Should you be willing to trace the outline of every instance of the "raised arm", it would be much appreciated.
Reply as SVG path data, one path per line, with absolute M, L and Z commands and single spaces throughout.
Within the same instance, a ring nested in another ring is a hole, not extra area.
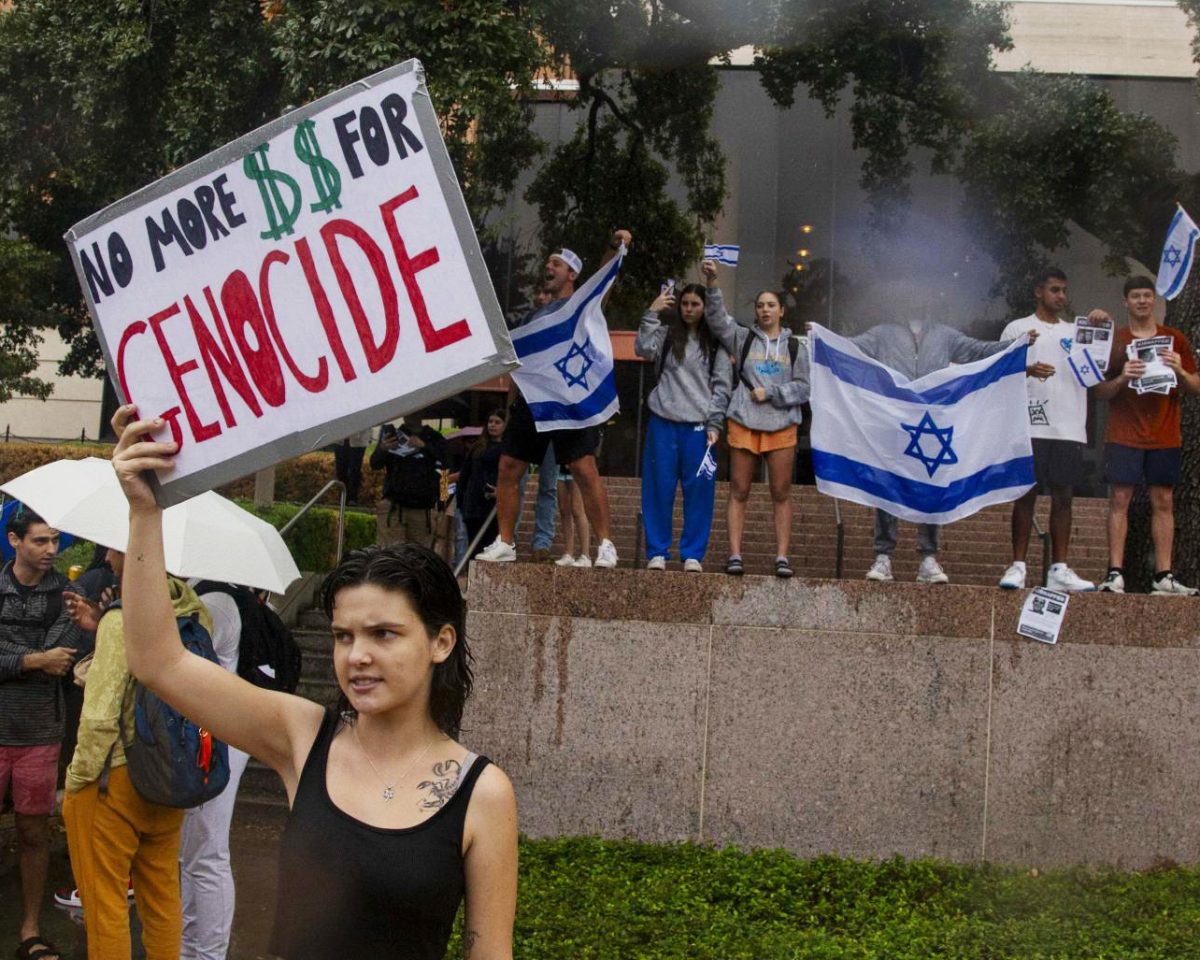
M 611 235 L 609 244 L 600 261 L 599 267 L 602 268 L 616 256 L 622 244 L 628 249 L 632 244 L 632 236 L 629 230 L 618 229 Z M 602 307 L 606 305 L 615 286 L 615 282 L 605 294 L 601 302 Z
M 952 362 L 962 364 L 986 358 L 1007 349 L 1011 341 L 989 341 L 979 340 L 968 336 L 952 328 L 947 328 L 951 334 L 950 357 Z
M 130 673 L 190 719 L 275 769 L 293 796 L 303 762 L 318 730 L 323 712 L 320 706 L 296 696 L 261 689 L 214 664 L 187 652 L 181 644 L 167 587 L 163 545 L 162 512 L 145 477 L 146 470 L 170 470 L 177 444 L 152 442 L 148 434 L 163 427 L 162 419 L 133 422 L 135 407 L 123 406 L 114 414 L 113 427 L 119 438 L 112 461 L 129 503 L 129 536 L 122 582 L 125 652 Z
M 659 312 L 674 306 L 675 298 L 673 294 L 662 293 L 653 301 L 642 317 L 635 342 L 635 354 L 646 360 L 653 361 L 658 357 L 667 333 L 667 328 L 659 319 Z
M 738 325 L 725 309 L 722 292 L 717 285 L 717 268 L 715 262 L 706 260 L 702 264 L 702 271 L 706 281 L 707 289 L 705 311 L 705 319 L 712 333 L 726 350 L 732 355 L 736 355 L 736 344 Z

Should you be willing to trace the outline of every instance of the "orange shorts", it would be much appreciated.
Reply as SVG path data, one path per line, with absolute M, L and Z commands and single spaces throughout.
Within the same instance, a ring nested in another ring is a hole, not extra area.
M 797 446 L 797 428 L 793 425 L 774 431 L 761 431 L 752 429 L 732 420 L 727 420 L 727 437 L 730 448 L 745 449 L 759 456 L 772 451 Z

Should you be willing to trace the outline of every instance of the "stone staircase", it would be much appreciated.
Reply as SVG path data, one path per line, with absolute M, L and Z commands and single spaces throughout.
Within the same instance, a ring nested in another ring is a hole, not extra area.
M 943 530 L 939 557 L 953 583 L 994 587 L 1010 560 L 1010 504 L 988 508 Z M 798 577 L 831 578 L 836 576 L 837 530 L 835 502 L 807 486 L 794 486 L 792 495 L 793 511 L 791 561 Z M 1081 576 L 1094 580 L 1101 578 L 1107 567 L 1105 521 L 1108 501 L 1097 498 L 1079 498 L 1074 501 L 1071 565 Z M 753 484 L 748 507 L 742 554 L 748 574 L 772 574 L 775 552 L 771 505 L 765 484 Z M 640 481 L 635 478 L 607 478 L 611 523 L 622 566 L 634 566 L 640 498 Z M 873 561 L 873 510 L 843 501 L 839 503 L 844 532 L 843 577 L 861 578 Z M 724 516 L 729 485 L 719 482 L 712 536 L 705 565 L 709 572 L 721 572 L 729 548 Z M 914 580 L 919 560 L 915 550 L 915 527 L 902 521 L 893 567 L 897 580 Z M 532 509 L 525 509 L 517 536 L 519 559 L 531 559 Z M 1042 582 L 1042 544 L 1035 534 L 1028 552 L 1029 585 Z M 1039 498 L 1037 516 L 1043 530 L 1048 529 L 1049 499 Z M 677 496 L 674 528 L 676 543 L 681 525 L 681 498 Z M 557 558 L 563 551 L 561 537 L 556 536 L 553 554 Z M 667 569 L 680 569 L 676 560 Z
M 1010 505 L 988 508 L 943 530 L 940 557 L 954 585 L 995 586 L 1010 558 Z M 832 579 L 836 573 L 837 531 L 835 503 L 811 487 L 794 487 L 791 559 L 798 578 Z M 333 703 L 337 693 L 332 664 L 329 620 L 318 610 L 303 611 L 293 631 L 304 655 L 300 694 L 319 703 Z M 1080 575 L 1097 581 L 1106 570 L 1105 499 L 1076 499 L 1071 553 L 1072 565 Z M 771 574 L 775 555 L 770 501 L 764 484 L 754 484 L 748 506 L 743 551 L 747 574 Z M 640 482 L 634 478 L 607 478 L 614 541 L 624 567 L 634 567 L 640 505 Z M 840 503 L 844 534 L 843 577 L 859 580 L 873 561 L 873 511 L 857 504 Z M 286 810 L 285 796 L 276 773 L 252 760 L 243 778 L 238 803 L 282 812 Z M 724 521 L 728 485 L 719 483 L 716 514 L 707 562 L 708 571 L 719 575 L 729 548 Z M 901 522 L 899 540 L 893 563 L 896 580 L 914 580 L 918 564 L 914 526 Z M 1035 534 L 1028 555 L 1029 586 L 1042 582 L 1042 546 Z M 532 511 L 527 509 L 518 532 L 518 551 L 521 561 L 531 558 Z M 1037 515 L 1043 530 L 1048 527 L 1048 498 L 1039 499 Z M 677 500 L 675 536 L 681 527 L 681 511 Z M 555 538 L 554 557 L 562 554 L 561 538 Z M 673 561 L 667 569 L 680 569 L 679 561 Z

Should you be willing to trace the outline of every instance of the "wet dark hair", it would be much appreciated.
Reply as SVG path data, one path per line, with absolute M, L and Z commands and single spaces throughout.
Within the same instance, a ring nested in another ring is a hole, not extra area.
M 1128 278 L 1123 285 L 1123 294 L 1126 298 L 1133 291 L 1139 289 L 1148 289 L 1156 292 L 1156 286 L 1154 280 L 1144 275 L 1135 275 Z
M 667 337 L 677 363 L 682 363 L 689 335 L 689 328 L 682 318 L 680 303 L 685 294 L 697 295 L 703 304 L 707 304 L 706 287 L 697 283 L 689 283 L 676 292 L 676 306 L 660 312 L 660 318 L 668 324 Z M 708 356 L 715 344 L 707 323 L 702 320 L 693 326 L 704 356 Z
M 32 525 L 46 522 L 41 516 L 27 507 L 23 504 L 19 504 L 10 515 L 6 525 L 6 532 L 16 535 L 18 539 L 24 539 Z
M 1064 283 L 1069 281 L 1064 271 L 1057 267 L 1046 267 L 1038 272 L 1034 277 L 1033 286 L 1035 290 L 1044 286 L 1049 280 L 1053 279 L 1062 280 Z
M 353 551 L 344 558 L 326 579 L 322 588 L 321 603 L 325 613 L 332 618 L 337 596 L 344 589 L 364 585 L 373 585 L 403 594 L 415 610 L 429 636 L 434 636 L 445 625 L 452 626 L 456 635 L 456 643 L 446 660 L 434 665 L 429 706 L 431 717 L 442 732 L 453 738 L 458 736 L 464 706 L 473 684 L 472 659 L 465 633 L 465 603 L 457 581 L 449 565 L 431 549 L 415 544 L 407 543 L 384 548 L 374 546 Z M 337 710 L 350 720 L 356 716 L 344 691 L 339 691 Z

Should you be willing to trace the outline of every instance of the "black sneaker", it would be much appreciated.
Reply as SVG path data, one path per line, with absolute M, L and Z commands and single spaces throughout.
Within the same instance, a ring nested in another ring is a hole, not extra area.
M 775 573 L 776 577 L 785 579 L 793 577 L 794 573 L 787 558 L 777 558 L 775 565 Z
M 730 557 L 725 567 L 725 572 L 729 575 L 736 576 L 740 576 L 744 574 L 744 566 L 741 557 Z

